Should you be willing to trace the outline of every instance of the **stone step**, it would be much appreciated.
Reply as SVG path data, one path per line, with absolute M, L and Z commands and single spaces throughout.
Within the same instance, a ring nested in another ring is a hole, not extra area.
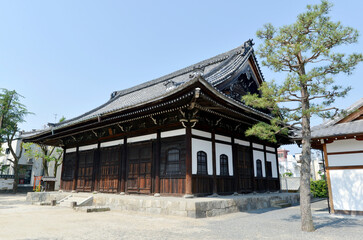
M 94 212 L 101 212 L 110 211 L 110 208 L 109 207 L 95 206 L 90 206 L 86 207 L 77 207 L 73 209 L 76 211 L 85 212 L 89 213 Z
M 280 208 L 286 208 L 291 206 L 291 203 L 286 203 L 288 202 L 284 203 L 280 203 L 273 206 L 275 207 Z
M 85 196 L 87 197 L 79 196 L 72 196 L 59 203 L 59 206 L 67 207 L 71 207 L 73 206 L 72 203 L 75 202 L 76 202 L 76 206 L 80 206 L 85 204 L 88 205 L 92 205 L 92 203 L 93 197 Z

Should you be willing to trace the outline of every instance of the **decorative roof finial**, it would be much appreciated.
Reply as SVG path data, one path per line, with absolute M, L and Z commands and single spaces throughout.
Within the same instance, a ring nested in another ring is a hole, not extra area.
M 199 65 L 197 67 L 196 65 L 193 69 L 193 71 L 189 76 L 189 78 L 194 78 L 198 76 L 203 76 L 204 74 L 204 67 L 203 67 Z

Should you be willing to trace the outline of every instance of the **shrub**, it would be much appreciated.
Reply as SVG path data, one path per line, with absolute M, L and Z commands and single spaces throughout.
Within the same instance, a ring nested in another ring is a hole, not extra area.
M 327 185 L 325 180 L 318 180 L 316 181 L 311 181 L 311 185 L 310 183 L 311 188 L 311 192 L 314 197 L 322 198 L 326 198 L 328 196 L 328 192 Z
M 288 170 L 288 171 L 283 174 L 283 177 L 291 177 L 294 175 L 291 173 L 292 172 Z

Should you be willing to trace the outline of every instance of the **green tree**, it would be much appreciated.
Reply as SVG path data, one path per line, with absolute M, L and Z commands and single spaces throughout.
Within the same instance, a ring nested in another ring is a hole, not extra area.
M 315 231 L 311 213 L 310 196 L 311 129 L 310 122 L 311 116 L 331 117 L 339 113 L 338 109 L 332 105 L 337 97 L 344 97 L 351 87 L 344 88 L 335 84 L 333 76 L 340 73 L 351 74 L 355 67 L 363 58 L 362 54 L 352 54 L 348 55 L 334 51 L 337 46 L 349 44 L 357 42 L 358 34 L 357 30 L 344 26 L 339 22 L 333 22 L 328 15 L 333 5 L 324 0 L 319 5 L 308 5 L 306 12 L 298 15 L 295 23 L 277 28 L 270 24 L 264 25 L 263 29 L 257 32 L 257 36 L 264 41 L 256 53 L 263 59 L 262 64 L 277 72 L 288 72 L 285 79 L 280 85 L 274 81 L 263 83 L 260 88 L 261 96 L 253 95 L 247 95 L 242 98 L 246 104 L 256 107 L 270 109 L 276 116 L 269 124 L 259 123 L 247 130 L 246 135 L 254 135 L 276 143 L 276 134 L 287 134 L 287 129 L 297 125 L 301 126 L 302 159 L 301 166 L 300 193 L 301 225 L 302 231 Z
M 25 106 L 21 104 L 19 100 L 22 96 L 18 94 L 15 90 L 11 91 L 5 89 L 1 89 L 0 98 L 0 134 L 1 142 L 6 141 L 8 145 L 10 152 L 14 159 L 8 159 L 12 164 L 14 171 L 14 177 L 13 192 L 16 193 L 17 191 L 19 179 L 19 161 L 22 155 L 22 144 L 20 144 L 20 150 L 17 154 L 12 143 L 14 140 L 16 135 L 19 131 L 19 123 L 25 122 L 25 116 L 29 114 Z
M 45 144 L 29 143 L 25 143 L 24 142 L 23 147 L 25 150 L 25 155 L 30 158 L 33 158 L 42 160 L 42 164 L 44 171 L 44 175 L 47 176 L 52 176 L 56 177 L 58 168 L 62 163 L 63 151 L 63 149 L 57 147 L 44 145 Z M 49 173 L 50 165 L 54 163 L 53 173 Z
M 28 142 L 30 143 L 24 143 L 23 146 L 25 150 L 25 155 L 30 158 L 40 159 L 42 160 L 42 164 L 44 171 L 44 175 L 47 176 L 52 176 L 56 177 L 58 168 L 62 163 L 63 151 L 63 149 L 58 147 L 43 145 L 45 144 L 34 143 Z M 54 164 L 53 173 L 52 175 L 49 171 L 49 169 L 51 164 Z M 63 122 L 65 119 L 64 115 L 59 119 L 59 123 Z

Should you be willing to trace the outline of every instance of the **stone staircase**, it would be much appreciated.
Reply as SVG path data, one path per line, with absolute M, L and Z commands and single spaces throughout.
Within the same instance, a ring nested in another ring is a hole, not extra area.
M 74 207 L 87 206 L 92 206 L 93 202 L 93 197 L 91 196 L 81 196 L 77 195 L 77 196 L 70 195 L 66 197 L 57 202 L 58 205 L 59 203 L 59 206 L 66 207 L 73 207 L 73 203 L 74 201 L 76 204 Z
M 271 199 L 270 201 L 271 207 L 279 208 L 283 208 L 290 207 L 291 205 L 291 203 L 289 203 L 285 200 L 277 199 Z

